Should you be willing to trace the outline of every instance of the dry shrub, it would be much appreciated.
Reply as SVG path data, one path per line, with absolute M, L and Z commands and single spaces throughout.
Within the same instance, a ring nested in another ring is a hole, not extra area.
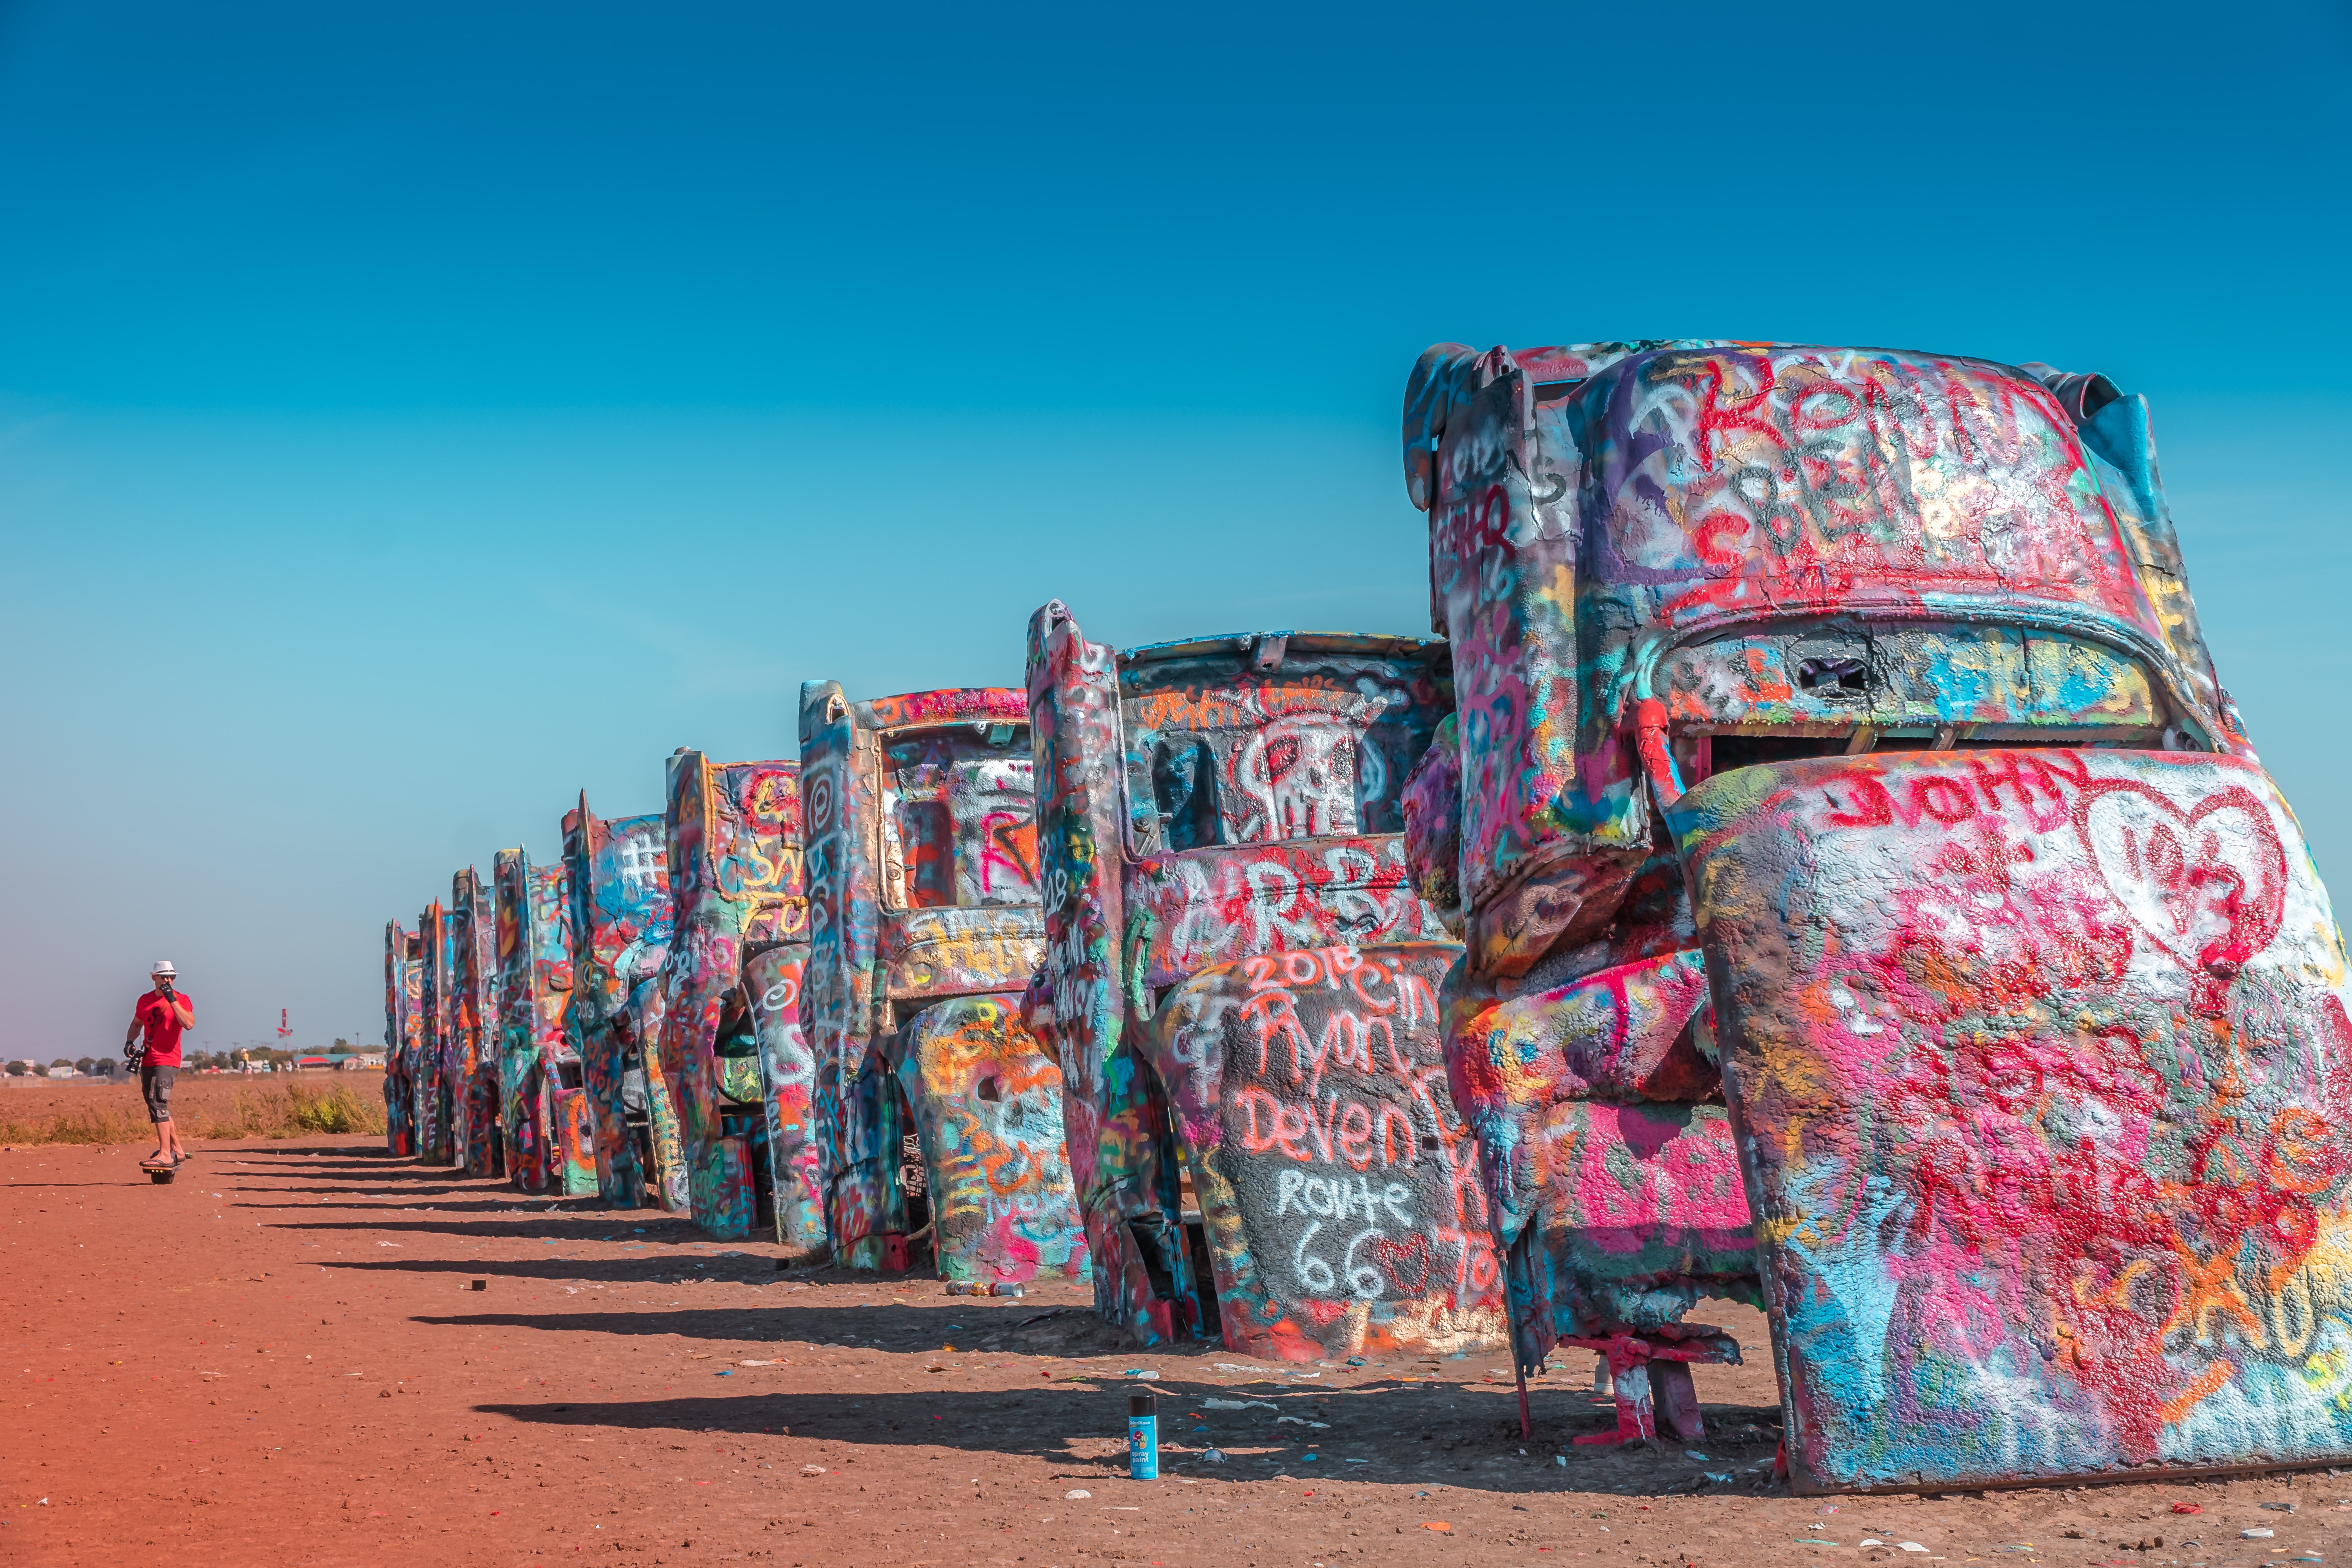
M 212 1139 L 280 1138 L 310 1133 L 382 1133 L 385 1129 L 385 1112 L 380 1097 L 371 1102 L 342 1083 L 323 1088 L 297 1079 L 279 1082 L 266 1080 L 253 1088 L 239 1089 L 226 1110 L 215 1112 L 209 1124 L 201 1126 L 196 1135 Z
M 135 1097 L 128 1106 L 110 1097 L 107 1102 L 67 1108 L 44 1118 L 0 1118 L 0 1142 L 10 1144 L 45 1142 L 91 1144 L 126 1143 L 152 1137 L 152 1128 L 142 1104 Z
M 303 1077 L 186 1076 L 175 1085 L 172 1109 L 183 1137 L 213 1140 L 296 1137 L 310 1134 L 380 1134 L 386 1129 L 380 1073 L 338 1074 L 326 1084 Z M 0 1089 L 0 1143 L 125 1144 L 153 1137 L 137 1086 L 60 1085 L 52 1088 Z

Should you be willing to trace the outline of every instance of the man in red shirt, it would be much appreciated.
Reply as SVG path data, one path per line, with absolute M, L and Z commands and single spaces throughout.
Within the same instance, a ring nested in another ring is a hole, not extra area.
M 175 990 L 175 970 L 170 960 L 159 961 L 152 970 L 152 989 L 140 997 L 126 1040 L 126 1049 L 143 1034 L 144 1052 L 141 1066 L 142 1089 L 160 1142 L 151 1160 L 183 1163 L 189 1156 L 176 1137 L 169 1105 L 172 1088 L 182 1062 L 181 1037 L 184 1029 L 193 1025 L 192 1000 Z

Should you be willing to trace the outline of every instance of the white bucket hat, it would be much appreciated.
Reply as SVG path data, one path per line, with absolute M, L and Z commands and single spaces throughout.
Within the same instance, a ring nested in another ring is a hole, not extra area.
M 156 961 L 151 971 L 151 975 L 164 976 L 176 976 L 176 971 L 172 962 L 166 959 Z

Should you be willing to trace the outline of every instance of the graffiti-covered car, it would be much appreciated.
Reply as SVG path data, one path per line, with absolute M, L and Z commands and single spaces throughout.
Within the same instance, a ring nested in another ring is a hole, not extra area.
M 719 1239 L 747 1239 L 756 1228 L 778 1229 L 780 1206 L 790 1216 L 807 1212 L 807 1085 L 789 1061 L 777 1062 L 784 1079 L 771 1092 L 745 980 L 745 954 L 804 949 L 808 916 L 801 879 L 798 763 L 787 762 L 714 763 L 696 751 L 681 750 L 667 764 L 666 816 L 669 888 L 675 920 L 666 961 L 659 1055 L 664 1083 L 674 1085 L 689 1207 L 697 1226 Z M 763 999 L 774 992 L 776 958 L 760 965 Z
M 494 896 L 470 866 L 454 876 L 449 917 L 452 946 L 450 1024 L 444 1061 L 453 1110 L 453 1152 L 456 1163 L 469 1176 L 504 1174 L 504 1139 L 499 1130 L 500 1107 L 497 937 Z
M 1676 342 L 1424 354 L 1407 392 L 1407 489 L 1429 517 L 1433 618 L 1453 642 L 1458 716 L 1412 788 L 1416 876 L 1463 921 L 1468 947 L 1447 1020 L 1454 1086 L 1486 1153 L 1523 1364 L 1558 1338 L 1602 1349 L 1618 1371 L 1621 1435 L 1645 1433 L 1654 1403 L 1685 1436 L 1697 1430 L 1675 1357 L 1723 1352 L 1721 1338 L 1681 1321 L 1698 1295 L 1761 1296 L 1781 1377 L 1788 1458 L 1799 1489 L 1967 1484 L 2340 1458 L 2352 1451 L 2352 1299 L 2334 1261 L 2352 1215 L 2352 1077 L 2340 935 L 2291 814 L 2255 759 L 2201 638 L 2157 468 L 2147 405 L 2101 377 L 1935 355 L 1801 346 Z
M 1443 643 L 1399 637 L 1284 633 L 1202 638 L 1124 651 L 1088 642 L 1066 609 L 1052 603 L 1030 625 L 1027 691 L 1035 748 L 1047 951 L 1029 1006 L 1064 1075 L 1072 1165 L 1095 1264 L 1097 1310 L 1150 1342 L 1219 1333 L 1232 1349 L 1298 1361 L 1407 1343 L 1447 1351 L 1501 1340 L 1496 1267 L 1475 1153 L 1444 1086 L 1437 987 L 1459 952 L 1406 874 L 1400 790 L 1453 703 Z
M 814 1106 L 814 1060 L 807 1043 L 801 1009 L 808 943 L 794 941 L 747 942 L 742 949 L 741 1002 L 748 1009 L 751 1047 L 756 1050 L 767 1118 L 768 1201 L 774 1206 L 770 1219 L 775 1242 L 793 1255 L 806 1257 L 825 1247 L 822 1135 Z M 725 1048 L 721 1075 L 740 1071 L 741 1022 L 723 1016 L 719 1035 Z
M 421 1019 L 422 972 L 418 958 L 418 940 L 394 921 L 387 923 L 385 937 L 386 1068 L 383 1089 L 386 1110 L 386 1148 L 390 1156 L 411 1158 L 417 1152 L 415 1122 L 415 1100 L 411 1079 L 415 1071 L 417 1034 Z
M 524 849 L 499 850 L 494 861 L 499 1015 L 499 1120 L 509 1176 L 521 1192 L 594 1195 L 593 1140 L 582 1062 L 565 1029 L 572 986 L 571 908 L 565 867 L 533 865 Z
M 572 904 L 572 984 L 567 1028 L 580 1049 L 593 1131 L 599 1194 L 617 1208 L 653 1205 L 677 1211 L 688 1207 L 674 1091 L 663 1072 L 657 1047 L 663 1003 L 661 977 L 673 927 L 664 818 L 657 814 L 607 821 L 591 812 L 583 792 L 577 807 L 563 816 L 564 863 Z
M 942 690 L 852 703 L 834 681 L 805 685 L 801 708 L 802 781 L 810 927 L 803 1012 L 816 1068 L 816 1120 L 824 1135 L 827 1229 L 835 1259 L 855 1268 L 908 1268 L 927 1239 L 940 1273 L 952 1283 L 1013 1286 L 1044 1273 L 1083 1274 L 1087 1255 L 1072 1201 L 1058 1074 L 1023 1024 L 1019 998 L 1040 958 L 1032 767 L 1022 694 L 999 689 Z
M 413 1069 L 409 1076 L 416 1157 L 427 1163 L 454 1163 L 453 1106 L 448 1064 L 454 959 L 451 921 L 436 899 L 421 912 L 415 942 L 418 952 L 418 1011 Z

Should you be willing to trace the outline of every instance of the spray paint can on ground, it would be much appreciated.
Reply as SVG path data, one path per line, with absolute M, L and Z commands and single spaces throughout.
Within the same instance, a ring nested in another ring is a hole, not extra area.
M 1129 1397 L 1129 1436 L 1130 1478 L 1136 1479 L 1157 1479 L 1159 1475 L 1157 1431 L 1156 1395 L 1148 1390 L 1131 1393 Z

